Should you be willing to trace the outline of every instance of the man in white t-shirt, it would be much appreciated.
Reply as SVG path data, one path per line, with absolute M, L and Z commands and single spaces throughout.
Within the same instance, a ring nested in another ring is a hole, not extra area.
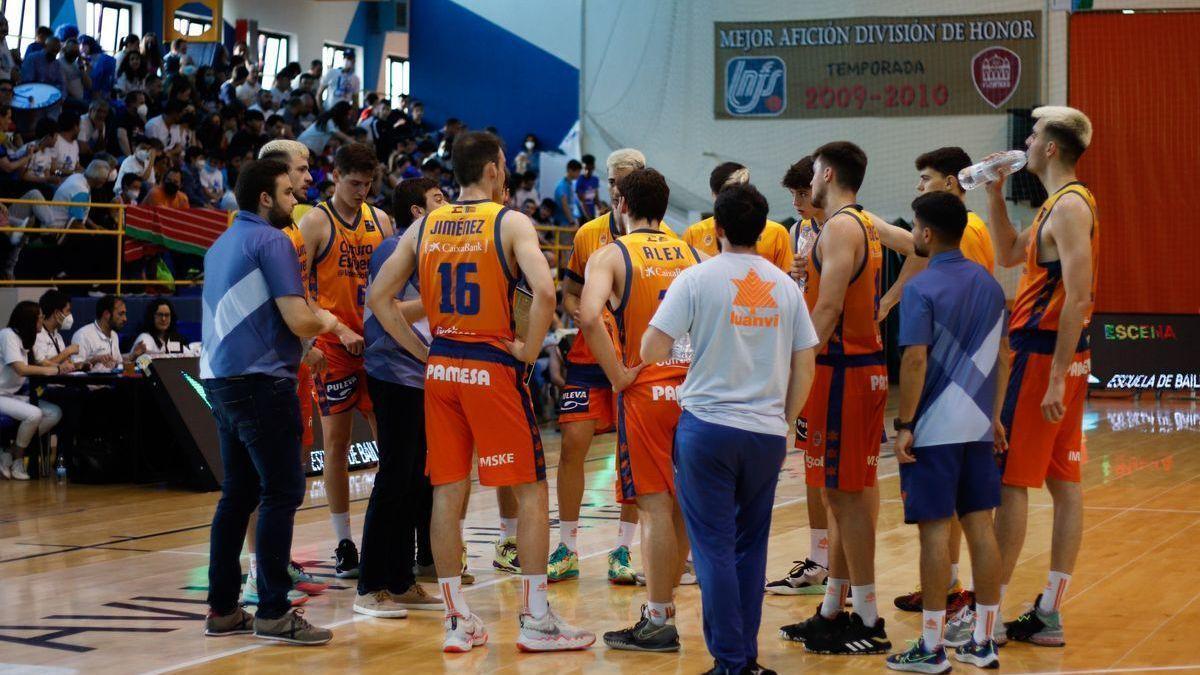
M 346 50 L 344 58 L 344 62 L 341 68 L 331 68 L 322 79 L 317 94 L 318 100 L 323 100 L 325 109 L 330 109 L 339 101 L 347 101 L 354 109 L 359 109 L 359 94 L 362 88 L 361 82 L 355 71 L 355 53 L 351 50 Z
M 167 104 L 162 114 L 148 120 L 145 127 L 145 132 L 148 137 L 156 139 L 163 144 L 165 153 L 170 156 L 181 157 L 188 143 L 188 131 L 180 121 L 187 106 L 179 100 L 171 100 Z
M 85 364 L 98 369 L 113 369 L 120 366 L 124 361 L 119 345 L 119 332 L 127 323 L 126 303 L 119 297 L 108 295 L 103 297 L 97 302 L 95 321 L 77 330 L 72 337 L 72 345 L 79 346 L 79 351 L 71 360 L 78 364 Z M 131 355 L 135 358 L 144 352 L 144 347 L 135 347 Z
M 692 367 L 679 391 L 682 413 L 675 439 L 676 490 L 693 548 L 693 559 L 701 591 L 706 644 L 722 670 L 733 673 L 759 669 L 755 639 L 760 626 L 768 538 L 776 484 L 786 451 L 786 438 L 791 422 L 799 415 L 813 380 L 818 339 L 798 285 L 786 274 L 756 253 L 756 241 L 766 225 L 768 206 L 764 197 L 750 183 L 723 188 L 715 202 L 716 232 L 722 243 L 721 254 L 681 273 L 667 291 L 641 343 L 641 361 L 652 363 L 668 359 L 675 341 L 688 336 L 693 352 Z

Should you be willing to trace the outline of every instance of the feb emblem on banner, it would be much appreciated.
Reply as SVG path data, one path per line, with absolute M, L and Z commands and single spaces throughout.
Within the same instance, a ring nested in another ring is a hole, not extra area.
M 996 114 L 1006 107 L 1031 107 L 1041 99 L 1040 67 L 1043 16 L 1037 11 L 997 14 L 915 17 L 860 17 L 828 20 L 731 22 L 714 23 L 714 114 L 717 119 L 862 117 Z

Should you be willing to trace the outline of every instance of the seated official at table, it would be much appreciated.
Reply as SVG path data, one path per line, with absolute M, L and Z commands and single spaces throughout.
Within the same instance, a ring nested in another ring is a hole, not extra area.
M 66 361 L 79 352 L 79 347 L 73 344 L 67 347 L 64 338 L 60 335 L 59 330 L 70 330 L 73 324 L 70 299 L 65 293 L 55 289 L 49 289 L 41 296 L 39 303 L 42 314 L 42 323 L 34 342 L 33 351 L 34 362 L 39 365 L 55 366 Z
M 125 302 L 117 296 L 106 295 L 97 302 L 95 321 L 78 329 L 72 337 L 72 344 L 79 346 L 79 352 L 71 359 L 75 364 L 90 369 L 116 369 L 129 359 L 123 356 L 120 350 L 118 333 L 127 324 L 127 311 Z M 135 345 L 129 358 L 140 356 L 145 350 L 144 346 Z
M 139 345 L 144 349 L 144 353 L 154 356 L 171 355 L 193 355 L 188 343 L 177 329 L 177 318 L 172 303 L 163 297 L 147 304 L 142 325 L 142 331 L 135 340 L 135 350 Z
M 43 436 L 57 425 L 63 415 L 58 405 L 42 400 L 36 406 L 29 403 L 27 380 L 29 376 L 64 374 L 73 371 L 72 363 L 62 363 L 56 366 L 38 366 L 30 363 L 30 353 L 42 318 L 38 302 L 22 301 L 17 304 L 12 313 L 7 328 L 0 330 L 0 360 L 4 361 L 0 369 L 0 413 L 19 421 L 13 453 L 0 452 L 0 476 L 7 479 L 28 480 L 25 458 L 29 446 L 35 435 Z M 51 446 L 56 445 L 52 437 Z

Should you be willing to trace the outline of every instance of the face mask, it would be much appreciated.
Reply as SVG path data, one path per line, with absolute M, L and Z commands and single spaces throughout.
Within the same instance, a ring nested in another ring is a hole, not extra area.
M 69 314 L 62 318 L 60 325 L 60 329 L 69 331 L 73 326 L 73 315 Z
M 148 106 L 145 104 L 140 104 L 136 109 L 137 114 L 144 120 L 146 119 L 148 112 Z
M 124 196 L 127 202 L 136 202 L 138 195 L 138 191 L 128 190 L 124 192 Z
M 173 196 L 179 191 L 179 186 L 176 182 L 167 180 L 169 181 L 164 181 L 162 185 L 165 193 L 169 196 Z
M 535 147 L 535 143 L 532 141 L 526 141 L 525 143 L 525 147 L 528 151 L 532 151 Z
M 135 152 L 135 156 L 140 162 L 145 162 L 149 160 L 149 151 L 145 149 L 139 149 Z

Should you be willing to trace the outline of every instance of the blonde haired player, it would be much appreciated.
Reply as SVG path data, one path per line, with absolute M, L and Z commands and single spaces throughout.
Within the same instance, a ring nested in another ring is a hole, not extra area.
M 765 228 L 759 238 L 756 247 L 758 253 L 784 271 L 789 271 L 794 261 L 787 228 L 776 222 L 768 220 Z M 707 256 L 713 256 L 720 252 L 720 242 L 716 230 L 715 220 L 711 216 L 689 226 L 682 237 L 686 243 Z M 714 201 L 722 189 L 729 186 L 750 183 L 750 173 L 748 168 L 736 162 L 726 162 L 714 168 L 710 174 L 709 185 Z
M 577 538 L 579 516 L 584 487 L 584 464 L 594 434 L 613 430 L 616 418 L 612 386 L 581 330 L 567 356 L 566 385 L 560 393 L 559 410 L 562 444 L 557 481 L 561 542 L 551 554 L 548 568 L 550 581 L 576 578 L 579 573 Z M 595 252 L 624 234 L 623 217 L 615 205 L 620 197 L 617 182 L 634 171 L 644 169 L 647 161 L 641 151 L 624 147 L 611 153 L 606 162 L 612 211 L 584 224 L 574 235 L 572 250 L 563 284 L 563 308 L 578 324 L 580 320 L 580 304 L 588 262 Z M 630 548 L 637 529 L 638 515 L 636 504 L 622 504 L 616 544 L 608 555 L 608 580 L 615 584 L 634 584 L 637 577 L 631 565 Z M 606 311 L 602 315 L 610 339 L 616 329 L 612 314 Z M 665 224 L 659 223 L 659 230 L 674 236 Z
M 1081 546 L 1083 515 L 1080 464 L 1082 449 L 1082 424 L 1091 354 L 1084 330 L 1090 321 L 1098 276 L 1099 226 L 1094 195 L 1077 178 L 1076 165 L 1092 140 L 1092 123 L 1083 112 L 1070 107 L 1048 106 L 1033 110 L 1036 122 L 1027 141 L 1027 170 L 1036 176 L 1050 194 L 1040 208 L 1031 227 L 1019 233 L 1009 219 L 1003 191 L 1006 176 L 988 184 L 989 218 L 999 264 L 1008 267 L 1024 264 L 1009 326 L 1012 362 L 1001 418 L 1009 439 L 1003 468 L 1001 505 L 994 520 L 1002 559 L 1001 603 L 1023 545 L 1027 526 L 1029 488 L 1040 488 L 1044 482 L 1052 498 L 1054 512 L 1048 581 L 1032 608 L 1001 629 L 998 613 L 996 619 L 998 637 L 1048 646 L 1063 646 L 1065 641 L 1060 611 Z M 965 630 L 974 620 L 966 608 L 947 628 L 948 644 L 955 630 Z

